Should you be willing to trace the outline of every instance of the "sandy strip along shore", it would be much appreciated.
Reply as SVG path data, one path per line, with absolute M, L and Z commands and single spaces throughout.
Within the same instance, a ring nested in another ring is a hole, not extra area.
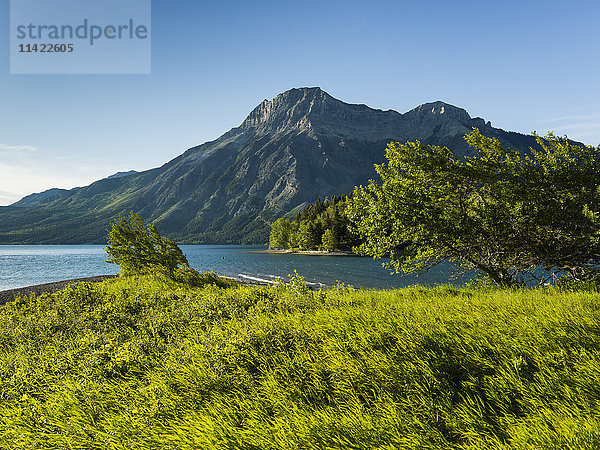
M 101 275 L 87 278 L 80 278 L 61 281 L 43 284 L 8 290 L 2 291 L 0 293 L 0 305 L 13 300 L 17 294 L 22 295 L 28 295 L 32 293 L 39 295 L 43 293 L 52 293 L 60 290 L 70 284 L 80 282 L 99 282 L 107 279 L 116 277 L 116 275 Z

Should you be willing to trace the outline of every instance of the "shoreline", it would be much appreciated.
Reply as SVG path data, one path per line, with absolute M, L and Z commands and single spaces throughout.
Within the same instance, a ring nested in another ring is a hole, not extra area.
M 34 285 L 0 291 L 0 306 L 14 300 L 16 295 L 26 296 L 30 294 L 40 295 L 44 293 L 52 293 L 60 291 L 70 284 L 82 282 L 90 282 L 94 283 L 118 277 L 118 275 L 99 275 L 97 276 L 78 278 Z M 265 286 L 275 283 L 270 281 L 252 277 L 242 278 L 216 274 L 220 277 L 236 283 L 243 286 Z
M 268 249 L 266 250 L 258 250 L 248 251 L 245 253 L 254 253 L 277 254 L 291 254 L 304 255 L 327 256 L 337 256 L 358 257 L 362 256 L 358 254 L 350 251 L 336 251 L 332 252 L 319 250 L 302 250 L 280 249 Z
M 44 293 L 54 293 L 66 287 L 67 285 L 80 282 L 99 282 L 117 277 L 119 275 L 99 275 L 97 276 L 71 279 L 23 287 L 0 291 L 0 306 L 8 302 L 13 301 L 16 295 L 21 295 L 26 296 L 33 293 L 37 295 L 40 295 Z

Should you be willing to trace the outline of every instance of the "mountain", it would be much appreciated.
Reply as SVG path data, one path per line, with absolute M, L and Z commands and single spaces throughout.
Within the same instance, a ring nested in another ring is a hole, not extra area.
M 23 198 L 10 206 L 14 207 L 24 208 L 29 207 L 34 207 L 49 203 L 64 197 L 69 194 L 69 190 L 61 189 L 57 188 L 54 188 L 38 193 L 31 194 Z
M 142 172 L 122 173 L 70 191 L 55 189 L 26 197 L 13 205 L 0 208 L 0 243 L 103 243 L 106 239 L 106 230 L 116 215 L 134 210 L 156 225 L 160 231 L 181 243 L 267 243 L 270 222 L 285 214 L 297 211 L 315 199 L 350 193 L 355 186 L 376 177 L 373 165 L 384 161 L 385 146 L 391 141 L 419 140 L 424 143 L 448 146 L 460 157 L 472 153 L 462 137 L 476 126 L 486 135 L 497 138 L 505 145 L 524 151 L 536 144 L 533 137 L 494 128 L 481 118 L 471 118 L 465 110 L 442 102 L 426 103 L 404 114 L 392 110 L 384 111 L 362 105 L 348 104 L 334 98 L 319 88 L 292 89 L 259 104 L 238 127 L 232 129 L 217 139 L 192 148 L 161 167 Z
M 134 174 L 139 172 L 133 170 L 129 170 L 131 171 L 121 171 L 114 174 L 106 178 L 112 179 L 110 178 L 118 178 Z

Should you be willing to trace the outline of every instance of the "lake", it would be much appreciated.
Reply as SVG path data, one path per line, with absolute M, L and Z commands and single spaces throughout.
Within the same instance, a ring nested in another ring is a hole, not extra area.
M 419 277 L 413 276 L 390 275 L 390 270 L 382 267 L 381 260 L 360 257 L 259 253 L 255 251 L 265 250 L 266 246 L 206 245 L 181 245 L 191 265 L 199 271 L 212 270 L 219 274 L 238 278 L 270 280 L 280 277 L 285 279 L 296 270 L 308 282 L 318 286 L 326 286 L 335 285 L 337 280 L 356 287 L 373 288 L 393 288 L 416 284 L 430 285 L 447 283 L 452 269 L 448 266 L 440 266 Z M 103 245 L 0 245 L 0 290 L 9 289 L 75 278 L 118 273 L 118 266 L 104 262 L 106 255 Z

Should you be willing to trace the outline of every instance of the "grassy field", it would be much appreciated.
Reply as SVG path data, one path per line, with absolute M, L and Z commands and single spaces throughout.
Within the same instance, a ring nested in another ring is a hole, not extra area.
M 5 449 L 196 449 L 248 449 L 549 448 L 600 449 L 600 295 L 589 292 L 560 292 L 556 290 L 495 290 L 416 287 L 392 291 L 356 291 L 342 286 L 325 292 L 309 292 L 298 279 L 288 287 L 190 287 L 157 278 L 144 277 L 74 285 L 58 293 L 20 299 L 0 308 L 0 448 Z

